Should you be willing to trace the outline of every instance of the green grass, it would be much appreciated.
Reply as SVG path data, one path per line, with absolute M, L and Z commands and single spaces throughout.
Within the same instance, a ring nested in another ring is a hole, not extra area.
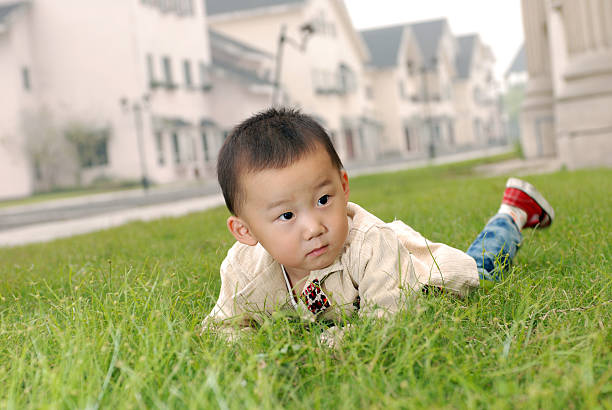
M 612 408 L 612 278 L 610 222 L 612 218 L 612 170 L 587 170 L 529 177 L 555 207 L 558 217 L 550 230 L 526 232 L 524 244 L 509 275 L 502 283 L 461 300 L 443 296 L 421 296 L 392 319 L 380 322 L 359 318 L 340 349 L 333 351 L 318 346 L 319 326 L 307 327 L 281 317 L 267 323 L 240 343 L 229 345 L 210 334 L 196 335 L 197 326 L 215 302 L 219 286 L 218 267 L 233 240 L 225 229 L 226 210 L 218 209 L 181 218 L 131 224 L 115 229 L 49 243 L 0 250 L 0 408 L 80 408 L 91 407 L 120 408 L 179 407 L 202 408 L 524 408 Z M 465 249 L 498 206 L 505 179 L 473 176 L 470 163 L 356 178 L 351 181 L 351 198 L 385 220 L 400 218 L 430 239 Z

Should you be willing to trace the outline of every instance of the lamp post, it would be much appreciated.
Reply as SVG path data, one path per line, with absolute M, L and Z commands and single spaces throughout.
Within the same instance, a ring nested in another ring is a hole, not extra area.
M 274 85 L 272 97 L 272 106 L 277 104 L 280 91 L 280 85 L 282 69 L 282 64 L 284 45 L 286 43 L 290 44 L 302 52 L 305 51 L 307 42 L 309 38 L 315 31 L 311 23 L 305 23 L 300 28 L 300 32 L 302 33 L 302 37 L 300 43 L 287 36 L 287 25 L 282 25 L 279 33 L 276 57 L 275 70 Z
M 141 172 L 141 185 L 146 192 L 150 186 L 150 182 L 148 176 L 146 161 L 146 155 L 144 147 L 143 113 L 143 110 L 148 108 L 149 99 L 149 95 L 145 95 L 140 99 L 133 100 L 130 106 L 130 101 L 125 97 L 121 99 L 121 105 L 124 112 L 128 112 L 131 110 L 134 114 L 134 120 L 138 149 Z

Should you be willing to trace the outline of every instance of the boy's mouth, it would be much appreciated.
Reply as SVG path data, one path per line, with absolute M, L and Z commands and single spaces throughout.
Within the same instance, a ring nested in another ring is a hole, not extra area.
M 313 256 L 315 257 L 320 255 L 326 252 L 328 247 L 328 245 L 324 245 L 311 251 L 306 255 L 309 256 Z

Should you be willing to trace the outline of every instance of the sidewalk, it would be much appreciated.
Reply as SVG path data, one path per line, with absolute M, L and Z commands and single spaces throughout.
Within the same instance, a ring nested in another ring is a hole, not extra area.
M 147 221 L 167 217 L 176 217 L 222 205 L 224 203 L 222 195 L 217 194 L 204 197 L 129 209 L 106 213 L 89 217 L 38 224 L 7 230 L 0 232 L 0 247 L 15 246 L 31 243 L 42 242 L 116 227 L 132 221 Z
M 0 231 L 0 246 L 16 246 L 30 243 L 41 242 L 116 227 L 132 221 L 146 221 L 166 217 L 175 217 L 220 206 L 224 203 L 220 190 L 216 184 L 210 184 L 205 187 L 161 187 L 146 192 L 140 189 L 47 201 L 47 202 L 4 208 L 0 208 L 0 218 L 8 218 L 18 212 L 46 212 L 67 207 L 81 206 L 85 208 L 121 200 L 130 202 L 124 209 L 114 210 L 84 217 L 32 224 Z M 416 168 L 428 165 L 437 165 L 502 154 L 511 151 L 510 147 L 497 147 L 484 150 L 463 153 L 436 158 L 412 161 L 365 164 L 347 166 L 350 177 Z M 519 159 L 477 167 L 477 171 L 489 175 L 511 174 L 515 171 L 524 171 L 528 173 L 549 172 L 559 169 L 559 165 L 553 160 L 539 160 L 525 161 Z M 154 204 L 145 203 L 143 199 L 149 199 L 153 195 L 159 195 L 164 201 Z
M 474 168 L 475 172 L 482 175 L 492 176 L 507 175 L 511 174 L 518 177 L 526 175 L 529 175 L 554 172 L 561 169 L 561 162 L 556 158 L 539 158 L 524 160 L 519 158 L 497 163 L 481 165 Z

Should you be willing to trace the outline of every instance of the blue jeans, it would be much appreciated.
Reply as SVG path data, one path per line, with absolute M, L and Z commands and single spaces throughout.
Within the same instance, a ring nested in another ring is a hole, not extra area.
M 466 253 L 475 259 L 479 274 L 480 280 L 499 281 L 502 277 L 503 273 L 509 268 L 522 240 L 522 234 L 513 220 L 508 214 L 497 214 L 490 219 L 482 231 L 468 249 Z

